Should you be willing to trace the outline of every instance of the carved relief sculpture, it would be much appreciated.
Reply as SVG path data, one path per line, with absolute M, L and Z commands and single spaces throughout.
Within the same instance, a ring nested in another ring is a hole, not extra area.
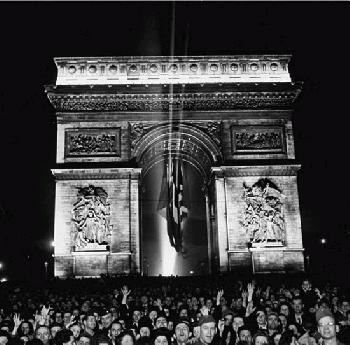
M 73 243 L 76 248 L 84 248 L 90 243 L 94 243 L 100 245 L 108 245 L 110 242 L 111 233 L 110 216 L 110 205 L 108 201 L 108 195 L 103 188 L 90 185 L 91 186 L 79 188 L 77 195 L 77 200 L 72 209 L 72 218 L 74 222 Z
M 261 179 L 250 187 L 243 184 L 243 199 L 245 202 L 245 208 L 243 214 L 243 219 L 241 223 L 247 235 L 248 241 L 254 245 L 258 243 L 260 245 L 279 244 L 284 245 L 285 239 L 285 227 L 283 206 L 285 197 L 273 183 L 267 179 Z
M 260 127 L 238 126 L 236 127 L 232 127 L 233 147 L 233 152 L 236 153 L 284 153 L 284 139 L 282 127 Z
M 77 130 L 67 130 L 65 134 L 66 142 L 66 156 L 74 157 L 85 156 L 103 156 L 120 155 L 120 129 L 86 129 L 84 130 L 81 129 Z

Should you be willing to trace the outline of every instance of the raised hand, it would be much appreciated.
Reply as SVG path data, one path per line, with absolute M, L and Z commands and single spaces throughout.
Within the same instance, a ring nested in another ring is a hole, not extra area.
M 224 293 L 224 290 L 222 289 L 220 290 L 218 290 L 216 302 L 217 302 L 217 305 L 220 305 L 220 300 L 222 297 Z

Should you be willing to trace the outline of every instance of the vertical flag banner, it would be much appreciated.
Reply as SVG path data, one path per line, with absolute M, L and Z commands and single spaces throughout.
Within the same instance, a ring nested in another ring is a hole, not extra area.
M 184 181 L 183 164 L 181 160 L 176 159 L 174 160 L 170 159 L 169 161 L 165 161 L 164 166 L 164 170 L 160 196 L 158 206 L 158 211 L 163 217 L 165 214 L 167 221 L 167 231 L 170 243 L 178 253 L 183 251 L 183 233 L 185 220 L 188 215 L 188 208 L 186 207 L 183 195 L 184 189 Z

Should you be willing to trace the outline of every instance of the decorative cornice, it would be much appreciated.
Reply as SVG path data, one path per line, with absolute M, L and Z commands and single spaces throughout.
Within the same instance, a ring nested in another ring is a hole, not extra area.
M 56 180 L 90 180 L 113 179 L 139 179 L 142 169 L 138 168 L 115 168 L 111 169 L 51 169 L 51 171 L 54 176 Z
M 61 85 L 135 84 L 157 84 L 168 83 L 172 84 L 209 83 L 215 82 L 226 83 L 238 82 L 242 83 L 261 82 L 292 82 L 287 68 L 291 55 L 230 55 L 228 56 L 146 56 L 134 57 L 130 56 L 118 57 L 58 57 L 54 59 L 57 67 L 58 72 L 56 84 Z
M 276 165 L 254 166 L 228 166 L 212 167 L 212 174 L 216 177 L 220 178 L 227 177 L 255 176 L 296 176 L 298 171 L 300 170 L 301 166 L 300 164 L 287 164 L 283 165 Z
M 57 111 L 61 112 L 80 111 L 122 111 L 149 112 L 186 111 L 227 110 L 240 109 L 255 109 L 290 108 L 297 97 L 301 90 L 299 87 L 292 87 L 288 90 L 278 91 L 253 91 L 231 92 L 212 92 L 208 93 L 202 92 L 193 93 L 173 94 L 162 93 L 154 94 L 87 94 L 65 93 L 48 92 L 48 98 Z

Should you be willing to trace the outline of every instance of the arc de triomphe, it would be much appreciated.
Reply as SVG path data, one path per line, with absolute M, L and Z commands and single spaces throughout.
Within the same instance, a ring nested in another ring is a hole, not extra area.
M 297 172 L 300 167 L 295 161 L 292 119 L 293 103 L 301 91 L 301 83 L 293 82 L 288 71 L 289 55 L 265 55 L 239 56 L 148 57 L 99 57 L 55 58 L 58 73 L 56 83 L 45 87 L 47 95 L 56 112 L 57 122 L 57 166 L 52 171 L 56 181 L 54 237 L 55 247 L 55 275 L 60 277 L 143 272 L 142 255 L 142 243 L 141 198 L 143 178 L 151 169 L 170 155 L 175 155 L 198 171 L 202 179 L 206 205 L 209 268 L 222 271 L 244 269 L 260 272 L 302 271 L 304 267 L 302 235 L 297 184 Z

